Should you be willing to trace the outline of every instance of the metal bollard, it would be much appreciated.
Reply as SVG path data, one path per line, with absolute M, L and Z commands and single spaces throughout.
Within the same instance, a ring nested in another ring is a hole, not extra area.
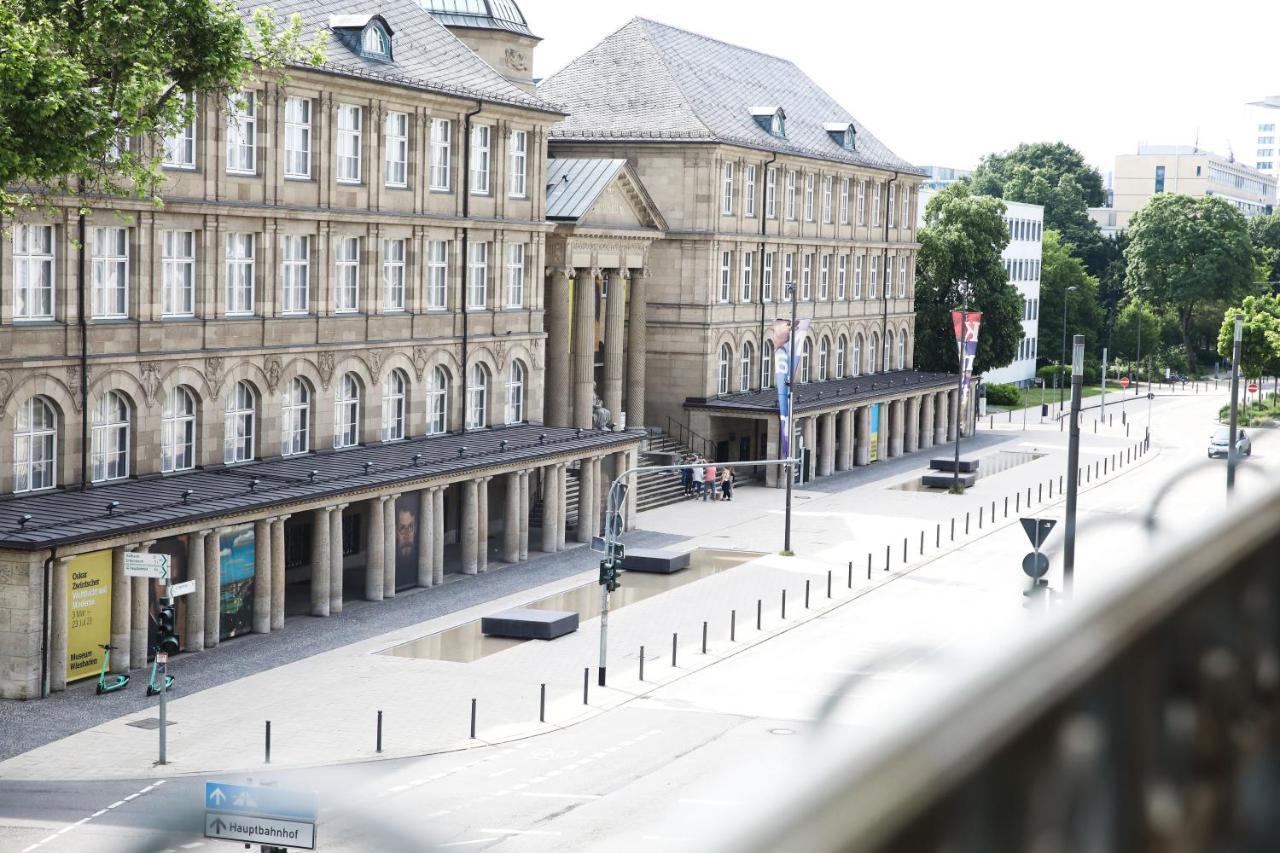
M 827 573 L 827 598 L 830 599 L 832 598 L 832 570 L 829 569 Z
M 939 522 L 936 526 L 935 537 L 935 547 L 940 549 L 940 535 L 941 527 Z
M 995 522 L 997 516 L 996 509 L 996 504 L 994 500 L 992 502 L 990 516 L 989 516 L 993 523 Z
M 545 723 L 546 691 L 546 684 L 543 682 L 540 686 L 539 715 L 539 719 L 540 723 Z
M 886 545 L 885 554 L 885 562 L 884 571 L 888 572 L 890 568 L 891 558 L 891 546 Z
M 1015 493 L 1015 513 L 1020 512 L 1021 496 L 1021 492 Z
M 868 552 L 867 561 L 867 579 L 871 581 L 872 575 L 872 555 Z
M 1008 501 L 1007 496 L 1004 499 L 1003 514 L 1006 519 L 1008 516 Z
M 271 721 L 267 720 L 265 723 L 265 764 L 271 764 Z
M 589 676 L 590 667 L 584 668 L 583 691 L 583 699 L 584 705 L 588 704 Z
M 979 529 L 982 529 L 984 523 L 985 507 L 979 507 Z
M 644 673 L 645 655 L 644 646 L 640 645 L 639 670 L 639 679 L 642 683 L 644 680 Z
M 678 634 L 673 632 L 672 641 L 672 666 L 673 668 L 677 666 L 677 654 Z
M 474 697 L 471 701 L 470 728 L 470 739 L 476 739 L 476 723 L 477 701 Z
M 1125 432 L 1126 438 L 1130 437 L 1130 425 L 1126 424 L 1125 428 Z
M 376 752 L 381 754 L 382 748 L 383 716 L 383 711 L 379 710 L 377 711 L 376 734 Z M 474 728 L 472 737 L 474 737 Z
M 1029 508 L 1032 504 L 1031 495 L 1031 489 L 1029 486 L 1027 489 L 1027 502 Z
M 970 512 L 966 510 L 965 523 L 965 527 L 964 531 L 965 535 L 969 535 L 970 529 Z
M 707 654 L 707 644 L 708 622 L 704 620 L 702 624 L 702 653 L 703 655 Z
M 1037 486 L 1037 503 L 1043 503 L 1043 483 L 1039 483 Z
M 848 561 L 847 574 L 847 588 L 850 589 L 852 588 L 852 575 L 853 571 L 852 564 L 852 560 Z
M 908 537 L 904 537 L 903 542 L 903 547 L 902 551 L 903 555 L 903 563 L 905 564 L 908 559 Z
M 1063 490 L 1063 482 L 1064 478 L 1063 475 L 1059 475 L 1058 482 L 1058 489 L 1060 494 Z
M 956 519 L 953 517 L 950 521 L 950 540 L 953 541 L 955 540 L 955 533 Z
M 1097 432 L 1097 421 L 1095 421 L 1093 425 L 1093 431 L 1095 435 Z
M 757 604 L 757 630 L 762 630 L 762 599 L 758 599 Z
M 781 619 L 785 621 L 786 615 L 786 592 L 785 587 L 781 592 Z
M 731 610 L 730 630 L 730 641 L 734 643 L 736 636 L 736 609 Z
M 1095 460 L 1094 469 L 1094 475 L 1098 477 L 1099 463 L 1099 462 Z
M 994 429 L 994 415 L 991 415 L 990 418 L 989 429 Z
M 1048 495 L 1049 500 L 1053 500 L 1053 482 L 1051 478 L 1048 482 L 1048 490 L 1049 494 Z
M 925 531 L 921 530 L 920 535 L 919 553 L 922 557 L 924 551 Z
M 805 590 L 804 605 L 805 609 L 809 609 L 810 605 L 810 580 L 806 578 L 805 585 Z

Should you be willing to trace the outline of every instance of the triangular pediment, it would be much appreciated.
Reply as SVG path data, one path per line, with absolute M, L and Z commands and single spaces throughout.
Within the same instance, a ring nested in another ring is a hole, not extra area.
M 665 222 L 648 194 L 644 189 L 633 169 L 628 165 L 620 169 L 596 197 L 587 210 L 579 219 L 579 225 L 610 227 L 641 228 L 666 230 Z

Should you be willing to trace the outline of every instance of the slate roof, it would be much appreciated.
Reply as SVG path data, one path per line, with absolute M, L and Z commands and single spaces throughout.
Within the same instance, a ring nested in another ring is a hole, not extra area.
M 556 220 L 577 220 L 586 213 L 597 198 L 625 165 L 626 161 L 622 159 L 602 159 L 594 158 L 572 159 L 555 158 L 548 161 L 546 212 L 547 219 Z
M 793 401 L 794 411 L 798 413 L 823 409 L 848 402 L 875 401 L 882 398 L 915 391 L 948 390 L 956 387 L 958 376 L 954 374 L 910 371 L 893 371 L 811 383 L 796 383 Z M 688 398 L 684 405 L 686 409 L 702 409 L 728 412 L 777 412 L 777 388 L 771 388 L 707 398 Z
M 245 514 L 309 500 L 331 498 L 336 502 L 359 497 L 361 491 L 392 485 L 410 489 L 427 480 L 514 464 L 538 465 L 538 460 L 633 444 L 645 436 L 644 430 L 609 432 L 522 424 L 459 434 L 449 434 L 348 450 L 275 458 L 253 463 L 168 476 L 102 484 L 83 491 L 60 491 L 13 495 L 0 500 L 0 548 L 34 550 L 59 545 L 96 540 L 184 523 Z M 182 495 L 187 488 L 194 492 L 185 503 Z M 24 513 L 32 517 L 24 526 L 19 522 Z M 120 502 L 113 511 L 107 510 L 111 501 Z
M 637 17 L 539 85 L 537 94 L 563 105 L 570 115 L 552 129 L 553 140 L 687 141 L 721 142 L 769 151 L 918 174 L 924 173 L 895 154 L 792 62 Z M 781 106 L 786 116 L 786 139 L 775 137 L 757 124 L 749 110 L 760 104 Z M 857 151 L 848 151 L 832 140 L 824 125 L 836 122 L 852 122 L 857 132 Z
M 564 114 L 557 106 L 514 85 L 451 33 L 428 11 L 412 0 L 359 0 L 354 4 L 348 0 L 277 0 L 269 5 L 280 18 L 301 15 L 304 41 L 309 43 L 319 31 L 330 32 L 324 61 L 319 70 L 340 75 L 374 80 L 456 96 L 522 107 L 545 112 Z M 393 60 L 389 62 L 365 58 L 345 46 L 329 29 L 330 15 L 352 16 L 381 15 L 394 32 L 392 43 Z M 241 13 L 247 17 L 261 4 L 260 0 L 237 0 Z
M 422 7 L 432 12 L 437 19 L 448 26 L 503 30 L 532 36 L 525 17 L 513 0 L 417 0 Z

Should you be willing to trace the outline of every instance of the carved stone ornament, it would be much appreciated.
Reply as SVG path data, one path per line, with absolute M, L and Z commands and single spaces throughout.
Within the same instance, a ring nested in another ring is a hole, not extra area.
M 499 339 L 496 344 L 495 349 L 495 353 L 497 365 L 500 371 L 505 369 L 507 357 L 507 344 L 505 340 Z
M 518 48 L 507 48 L 505 51 L 505 62 L 507 66 L 514 70 L 521 71 L 529 71 L 529 61 L 526 53 Z
M 78 365 L 67 365 L 65 370 L 66 374 L 66 384 L 71 393 L 72 404 L 77 413 L 82 412 L 81 399 L 81 390 L 80 371 Z
M 152 361 L 141 363 L 142 384 L 144 389 L 146 401 L 149 406 L 153 405 L 156 401 L 156 395 L 160 385 L 159 366 L 158 362 Z
M 420 381 L 422 378 L 427 364 L 430 358 L 431 351 L 429 347 L 425 346 L 415 346 L 413 349 L 413 361 L 416 373 L 416 378 Z
M 333 351 L 323 351 L 318 354 L 318 366 L 323 389 L 328 390 L 336 364 L 336 359 Z
M 269 391 L 274 394 L 278 387 L 283 371 L 281 362 L 279 358 L 275 356 L 271 356 L 266 360 L 265 369 Z
M 0 419 L 3 419 L 4 415 L 6 409 L 12 393 L 12 383 L 8 375 L 4 375 L 0 374 Z
M 205 378 L 211 399 L 221 397 L 221 389 L 223 381 L 223 358 L 218 356 L 211 356 L 205 358 Z
M 378 349 L 373 349 L 368 352 L 371 377 L 375 383 L 380 381 L 382 368 L 386 355 L 385 351 Z

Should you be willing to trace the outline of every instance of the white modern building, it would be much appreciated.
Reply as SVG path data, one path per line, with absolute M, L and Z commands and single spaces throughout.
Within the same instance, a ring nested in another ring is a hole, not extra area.
M 1258 171 L 1275 179 L 1280 179 L 1280 146 L 1277 142 L 1280 137 L 1276 130 L 1280 123 L 1280 95 L 1271 95 L 1245 105 L 1245 121 L 1244 140 L 1240 156 Z

